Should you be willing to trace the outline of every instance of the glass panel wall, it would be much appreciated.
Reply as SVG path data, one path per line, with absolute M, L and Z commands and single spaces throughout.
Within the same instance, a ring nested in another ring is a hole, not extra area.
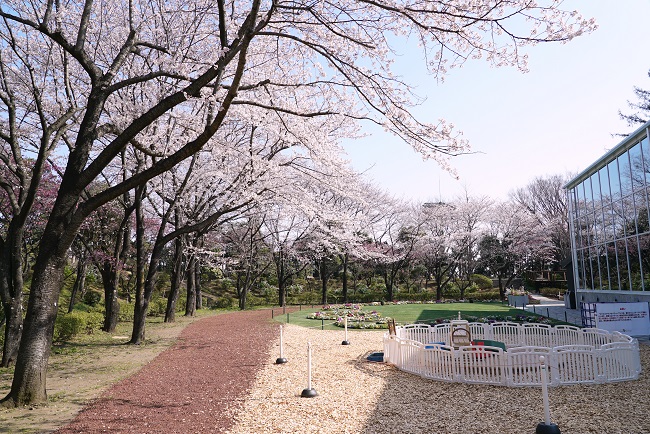
M 646 136 L 634 140 L 626 139 L 596 167 L 580 176 L 581 181 L 570 185 L 567 197 L 569 201 L 571 234 L 575 260 L 574 269 L 578 290 L 622 291 L 650 291 L 650 142 Z

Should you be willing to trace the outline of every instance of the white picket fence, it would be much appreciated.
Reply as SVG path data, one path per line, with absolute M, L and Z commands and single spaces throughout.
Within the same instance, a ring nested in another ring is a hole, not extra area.
M 624 334 L 596 329 L 582 329 L 572 326 L 552 326 L 540 324 L 521 324 L 504 322 L 491 324 L 469 323 L 473 340 L 492 340 L 505 343 L 507 352 L 498 347 L 480 346 L 468 346 L 456 348 L 448 345 L 449 324 L 430 325 L 416 324 L 396 328 L 396 335 L 384 334 L 384 361 L 393 364 L 402 370 L 436 380 L 509 386 L 541 386 L 541 373 L 540 356 L 545 356 L 547 367 L 547 383 L 552 386 L 575 384 L 595 384 L 638 379 L 641 369 L 638 341 Z

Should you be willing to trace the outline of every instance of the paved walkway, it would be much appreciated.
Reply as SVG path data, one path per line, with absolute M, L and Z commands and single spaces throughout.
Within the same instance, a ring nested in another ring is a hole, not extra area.
M 532 297 L 540 301 L 540 305 L 527 305 L 525 309 L 530 312 L 532 312 L 563 321 L 579 326 L 582 326 L 581 310 L 577 309 L 569 309 L 565 308 L 564 300 L 558 300 L 549 298 L 536 294 L 532 296 Z
M 527 305 L 525 310 L 570 323 L 582 327 L 581 309 L 569 309 L 565 308 L 564 301 L 549 298 L 536 294 L 531 296 L 540 301 L 540 305 Z M 650 343 L 650 336 L 634 336 L 642 343 Z

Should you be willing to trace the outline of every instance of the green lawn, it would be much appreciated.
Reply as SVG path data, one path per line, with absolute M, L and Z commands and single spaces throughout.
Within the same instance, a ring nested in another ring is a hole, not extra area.
M 438 304 L 410 304 L 375 306 L 364 306 L 362 310 L 370 312 L 374 310 L 380 313 L 382 317 L 392 317 L 399 324 L 407 324 L 417 322 L 434 322 L 438 319 L 456 319 L 460 310 L 463 320 L 469 317 L 488 317 L 495 316 L 504 317 L 508 316 L 512 317 L 521 316 L 538 317 L 538 315 L 510 307 L 500 303 L 440 303 Z M 322 310 L 318 308 L 303 307 L 302 310 L 296 311 L 289 314 L 282 314 L 282 309 L 275 309 L 275 315 L 274 320 L 283 323 L 287 322 L 305 327 L 319 328 L 323 327 L 326 330 L 340 330 L 340 328 L 333 325 L 333 321 L 310 320 L 306 318 L 308 314 Z M 553 323 L 561 323 L 556 321 Z

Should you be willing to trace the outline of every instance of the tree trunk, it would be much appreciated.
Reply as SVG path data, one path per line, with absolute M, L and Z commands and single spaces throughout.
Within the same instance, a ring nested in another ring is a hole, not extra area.
M 321 304 L 326 305 L 327 303 L 327 286 L 328 278 L 325 273 L 321 273 L 322 291 Z
M 167 304 L 164 322 L 170 323 L 175 321 L 176 306 L 180 290 L 183 272 L 182 267 L 182 241 L 180 237 L 175 240 L 174 261 L 171 277 L 171 287 L 167 299 Z
M 346 303 L 348 302 L 348 278 L 347 274 L 348 262 L 348 255 L 347 253 L 341 256 L 343 268 L 342 283 L 342 292 L 343 302 Z
M 23 329 L 22 302 L 22 297 L 12 297 L 9 303 L 3 303 L 3 307 L 6 324 L 5 326 L 3 355 L 1 367 L 8 367 L 14 365 L 17 357 Z
M 194 270 L 196 262 L 196 258 L 193 256 L 191 256 L 188 263 L 186 276 L 187 280 L 187 298 L 186 305 L 185 316 L 194 316 L 196 312 L 196 295 L 195 274 Z
M 149 302 L 144 295 L 138 291 L 136 294 L 136 299 L 134 307 L 134 318 L 132 334 L 129 344 L 140 345 L 145 339 L 146 316 Z
M 278 303 L 280 307 L 285 306 L 286 302 L 286 278 L 284 258 L 283 252 L 279 250 L 278 254 L 274 255 L 274 262 L 276 266 L 276 271 L 278 282 Z
M 105 262 L 101 271 L 102 279 L 104 290 L 104 303 L 105 309 L 104 322 L 102 330 L 110 333 L 115 331 L 119 316 L 119 306 L 117 294 L 117 272 L 116 267 L 109 261 Z
M 203 309 L 202 302 L 201 279 L 200 280 L 201 275 L 200 270 L 201 272 L 201 267 L 198 259 L 195 263 L 194 275 L 194 280 L 196 296 L 196 309 Z
M 71 243 L 62 242 L 66 248 L 61 250 L 59 234 L 53 234 L 54 230 L 46 228 L 45 232 L 41 240 L 41 249 L 35 264 L 28 306 L 11 389 L 8 395 L 2 401 L 4 406 L 21 406 L 27 404 L 47 402 L 46 384 L 47 366 L 52 343 L 55 320 L 57 315 L 59 294 L 61 289 L 67 248 Z
M 78 294 L 84 294 L 86 271 L 87 265 L 84 259 L 79 259 L 77 265 L 77 271 L 75 281 L 73 286 L 69 304 L 68 309 L 68 313 L 71 313 L 73 311 L 76 299 Z
M 503 286 L 502 278 L 499 274 L 498 279 L 499 287 L 500 299 L 500 300 L 504 300 L 505 298 L 505 289 Z
M 246 302 L 248 289 L 248 284 L 245 280 L 243 284 L 241 281 L 242 281 L 241 276 L 238 276 L 237 282 L 238 302 L 238 306 L 240 310 L 244 310 L 246 306 Z
M 393 287 L 393 282 L 389 275 L 387 270 L 385 273 L 384 271 L 384 281 L 386 288 L 387 296 L 387 300 L 385 301 L 392 301 L 393 299 L 394 294 Z
M 145 321 L 148 304 L 144 295 L 145 290 L 144 285 L 144 263 L 145 259 L 144 242 L 144 217 L 142 207 L 142 196 L 144 192 L 143 186 L 136 190 L 135 198 L 136 224 L 136 283 L 135 292 L 134 315 L 132 334 L 129 344 L 139 344 L 144 340 L 145 332 Z
M 0 295 L 6 323 L 2 359 L 0 367 L 8 367 L 14 365 L 17 359 L 23 330 L 23 272 L 22 247 L 23 233 L 22 228 L 16 228 L 13 220 L 8 229 L 6 241 L 2 245 L 2 259 L 0 263 Z

